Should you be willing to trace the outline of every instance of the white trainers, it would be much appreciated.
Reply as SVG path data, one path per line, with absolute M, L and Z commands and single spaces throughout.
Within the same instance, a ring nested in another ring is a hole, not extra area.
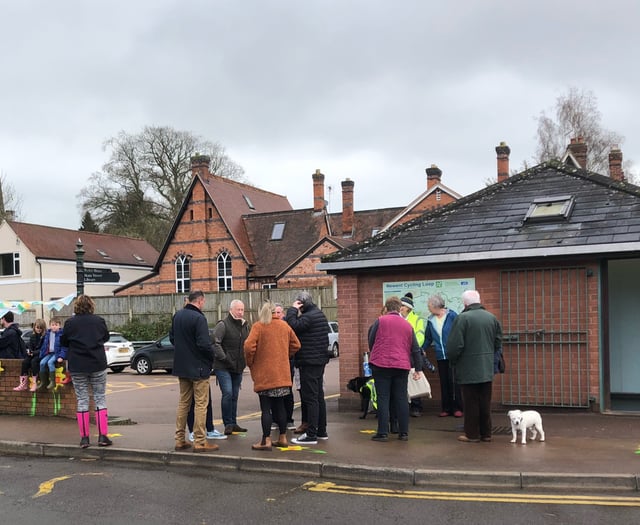
M 188 439 L 190 442 L 194 442 L 194 434 L 193 432 L 189 432 L 188 435 Z
M 228 436 L 214 429 L 213 431 L 209 432 L 206 433 L 206 438 L 209 439 L 223 440 L 228 439 Z

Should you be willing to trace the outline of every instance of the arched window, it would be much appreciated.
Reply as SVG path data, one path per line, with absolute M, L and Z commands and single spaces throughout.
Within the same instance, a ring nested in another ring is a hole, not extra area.
M 231 256 L 226 252 L 224 252 L 219 255 L 217 259 L 218 281 L 218 291 L 232 291 L 232 273 Z
M 190 292 L 190 262 L 189 258 L 185 255 L 181 255 L 177 257 L 175 265 L 176 273 L 176 293 L 186 293 Z

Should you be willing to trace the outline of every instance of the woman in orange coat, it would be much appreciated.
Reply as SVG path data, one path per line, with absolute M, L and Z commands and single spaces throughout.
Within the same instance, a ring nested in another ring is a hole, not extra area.
M 244 345 L 245 360 L 250 370 L 254 386 L 254 390 L 259 396 L 261 411 L 262 437 L 260 442 L 252 445 L 252 450 L 271 450 L 273 444 L 270 437 L 273 418 L 278 425 L 280 436 L 275 445 L 279 447 L 284 447 L 288 446 L 286 435 L 287 422 L 284 401 L 285 396 L 289 394 L 292 385 L 289 360 L 300 348 L 300 342 L 290 326 L 276 315 L 276 308 L 273 302 L 269 301 L 264 304 L 259 313 L 259 321 L 253 325 Z

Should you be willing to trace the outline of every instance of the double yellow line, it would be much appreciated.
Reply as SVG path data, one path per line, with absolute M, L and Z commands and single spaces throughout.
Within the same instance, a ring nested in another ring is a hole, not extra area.
M 640 507 L 640 498 L 636 497 L 606 496 L 590 495 L 586 496 L 576 495 L 527 494 L 511 493 L 451 492 L 407 490 L 398 490 L 368 487 L 357 487 L 345 485 L 340 485 L 330 482 L 306 482 L 302 488 L 309 491 L 352 495 L 409 499 L 457 501 L 516 503 L 541 504 L 584 505 L 633 507 Z

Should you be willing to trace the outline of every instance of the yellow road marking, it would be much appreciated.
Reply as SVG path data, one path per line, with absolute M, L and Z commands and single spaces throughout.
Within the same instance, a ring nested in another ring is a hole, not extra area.
M 56 477 L 41 483 L 39 486 L 39 491 L 31 497 L 34 499 L 48 494 L 50 494 L 57 482 L 67 480 L 74 476 L 72 475 L 68 475 L 66 476 Z M 81 476 L 98 476 L 103 474 L 101 473 L 88 473 L 84 474 L 78 474 Z
M 450 492 L 401 490 L 367 487 L 356 487 L 326 482 L 321 483 L 309 482 L 303 485 L 304 489 L 314 492 L 322 492 L 365 496 L 390 497 L 404 499 L 416 499 L 431 500 L 487 502 L 549 504 L 610 506 L 633 507 L 640 507 L 640 498 L 634 497 L 610 496 L 595 496 L 534 494 L 494 493 Z
M 155 388 L 173 385 L 177 383 L 172 381 L 170 382 L 166 382 L 150 385 L 138 382 L 128 383 L 121 383 L 116 386 L 112 384 L 108 383 L 106 393 L 108 394 L 112 394 L 124 392 L 124 393 L 138 390 Z

